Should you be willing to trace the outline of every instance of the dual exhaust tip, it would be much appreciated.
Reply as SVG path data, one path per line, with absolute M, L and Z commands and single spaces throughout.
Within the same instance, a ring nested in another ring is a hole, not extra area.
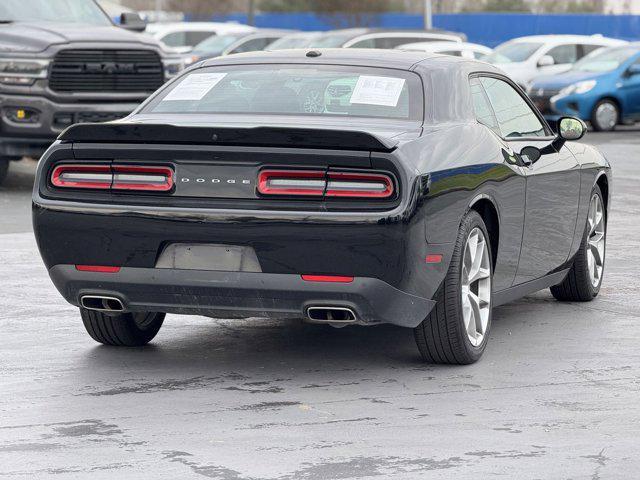
M 115 297 L 94 295 L 85 295 L 80 298 L 81 306 L 89 310 L 116 313 L 125 311 L 124 305 L 121 300 Z
M 317 323 L 342 324 L 355 323 L 357 319 L 356 315 L 353 309 L 347 307 L 335 306 L 313 306 L 307 308 L 306 313 L 307 318 L 311 321 Z

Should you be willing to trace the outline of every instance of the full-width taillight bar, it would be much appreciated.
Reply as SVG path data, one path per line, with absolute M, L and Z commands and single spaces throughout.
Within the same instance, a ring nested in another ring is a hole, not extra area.
M 141 191 L 168 192 L 174 187 L 174 173 L 170 167 L 158 166 L 112 165 L 93 165 L 64 164 L 54 167 L 51 176 L 52 186 L 64 188 Z
M 260 172 L 258 178 L 258 192 L 263 195 L 304 196 L 346 197 L 357 198 L 390 198 L 394 192 L 394 184 L 390 175 L 379 173 L 352 172 L 305 170 L 273 170 L 267 169 Z

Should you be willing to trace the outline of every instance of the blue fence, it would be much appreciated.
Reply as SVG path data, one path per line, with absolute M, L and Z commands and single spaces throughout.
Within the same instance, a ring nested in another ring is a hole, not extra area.
M 509 39 L 526 35 L 545 34 L 596 34 L 633 41 L 640 41 L 640 15 L 603 15 L 585 14 L 547 15 L 484 13 L 473 14 L 434 14 L 433 22 L 435 27 L 465 33 L 471 42 L 481 43 L 492 47 Z M 256 26 L 266 28 L 286 28 L 306 30 L 328 30 L 336 27 L 328 18 L 310 13 L 265 13 L 257 15 L 255 20 Z M 423 20 L 421 15 L 398 13 L 387 13 L 378 15 L 373 15 L 369 18 L 371 26 L 390 28 L 422 28 Z M 237 21 L 243 23 L 247 23 L 247 16 L 243 14 L 232 14 L 212 18 L 217 21 Z

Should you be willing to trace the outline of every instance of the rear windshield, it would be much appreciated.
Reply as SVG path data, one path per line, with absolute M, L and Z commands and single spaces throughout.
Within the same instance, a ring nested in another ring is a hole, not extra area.
M 222 114 L 227 113 L 250 114 L 367 117 L 418 120 L 423 119 L 423 96 L 420 79 L 417 74 L 406 71 L 386 69 L 312 65 L 246 65 L 210 67 L 195 70 L 179 79 L 167 89 L 154 97 L 143 109 L 143 113 L 200 113 Z

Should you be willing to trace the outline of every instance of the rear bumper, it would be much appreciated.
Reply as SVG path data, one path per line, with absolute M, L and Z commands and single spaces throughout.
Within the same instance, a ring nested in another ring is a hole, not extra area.
M 348 283 L 309 282 L 294 274 L 283 274 L 123 267 L 118 273 L 102 273 L 78 271 L 71 265 L 56 265 L 48 271 L 55 285 L 68 302 L 78 306 L 83 295 L 101 295 L 119 298 L 127 311 L 155 311 L 171 313 L 202 315 L 219 318 L 244 318 L 255 317 L 300 318 L 305 316 L 307 308 L 314 306 L 349 307 L 355 312 L 357 323 L 367 325 L 386 323 L 407 327 L 415 327 L 423 320 L 436 303 L 432 300 L 409 294 L 398 289 L 379 279 L 358 277 Z

